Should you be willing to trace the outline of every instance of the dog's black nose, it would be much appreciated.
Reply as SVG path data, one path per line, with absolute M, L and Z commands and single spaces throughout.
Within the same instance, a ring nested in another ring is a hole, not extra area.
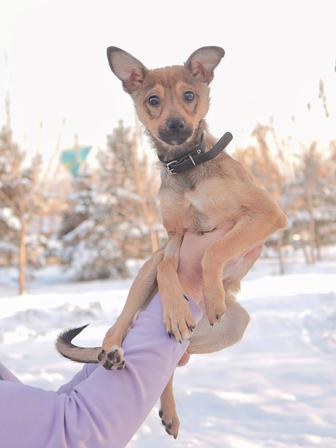
M 176 117 L 171 117 L 166 120 L 161 128 L 159 128 L 159 136 L 161 140 L 170 145 L 180 145 L 184 143 L 192 134 L 193 130 L 191 126 L 182 119 L 184 118 Z
M 176 133 L 177 134 L 181 132 L 185 129 L 185 124 L 182 118 L 171 118 L 167 120 L 166 125 L 167 129 L 172 133 Z

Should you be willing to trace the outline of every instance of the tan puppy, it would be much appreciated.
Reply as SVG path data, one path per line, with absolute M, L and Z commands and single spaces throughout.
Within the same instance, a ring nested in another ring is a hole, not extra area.
M 235 300 L 235 293 L 239 290 L 241 278 L 245 275 L 258 257 L 264 240 L 275 231 L 287 227 L 287 218 L 267 192 L 257 187 L 244 167 L 224 152 L 202 163 L 193 163 L 206 154 L 210 154 L 216 141 L 209 133 L 204 119 L 209 107 L 209 84 L 213 78 L 214 70 L 224 55 L 224 51 L 218 47 L 203 47 L 194 52 L 184 65 L 148 70 L 142 63 L 126 52 L 116 47 L 109 47 L 107 53 L 111 70 L 122 82 L 124 90 L 132 96 L 139 119 L 145 127 L 161 162 L 161 178 L 160 199 L 163 223 L 169 238 L 165 248 L 158 251 L 144 264 L 132 286 L 124 308 L 117 321 L 106 334 L 98 360 L 108 369 L 121 369 L 125 364 L 121 347 L 122 341 L 137 312 L 144 307 L 158 287 L 163 307 L 163 319 L 167 332 L 178 340 L 191 338 L 188 352 L 193 353 L 207 353 L 220 350 L 240 340 L 249 321 L 248 313 Z M 229 223 L 233 226 L 231 230 L 207 249 L 202 260 L 203 276 L 204 306 L 206 315 L 197 326 L 194 332 L 195 324 L 177 274 L 180 247 L 185 231 L 206 233 Z M 175 409 L 171 380 L 162 395 L 160 415 L 167 431 L 176 438 L 179 424 Z M 69 338 L 60 338 L 57 349 L 65 356 L 78 361 L 97 362 L 98 349 L 80 349 L 69 345 Z M 239 258 L 241 262 L 232 273 L 223 278 L 224 267 L 234 258 Z M 181 164 L 188 166 L 184 172 L 173 173 Z

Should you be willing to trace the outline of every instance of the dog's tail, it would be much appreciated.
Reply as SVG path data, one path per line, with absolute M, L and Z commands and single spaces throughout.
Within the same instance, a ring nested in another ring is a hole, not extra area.
M 88 326 L 88 324 L 84 325 L 84 326 L 63 331 L 57 338 L 56 343 L 56 348 L 61 355 L 71 360 L 76 362 L 87 363 L 99 363 L 98 356 L 101 351 L 101 347 L 88 347 L 90 348 L 79 347 L 73 344 L 72 341 L 80 332 Z

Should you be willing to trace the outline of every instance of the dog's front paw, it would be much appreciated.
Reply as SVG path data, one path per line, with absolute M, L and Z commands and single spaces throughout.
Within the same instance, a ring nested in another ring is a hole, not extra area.
M 210 325 L 214 325 L 215 323 L 219 322 L 226 310 L 225 296 L 225 292 L 223 287 L 217 287 L 214 283 L 209 287 L 204 287 L 204 297 L 206 312 Z
M 163 427 L 164 426 L 167 433 L 172 436 L 173 436 L 175 440 L 177 438 L 180 424 L 180 422 L 176 412 L 175 406 L 170 406 L 161 404 L 161 408 L 159 412 L 159 416 L 160 416 Z
M 124 368 L 125 366 L 124 352 L 122 348 L 118 346 L 114 345 L 107 352 L 103 349 L 98 356 L 98 361 L 102 364 L 105 369 L 110 370 L 120 370 Z
M 176 301 L 171 301 L 164 306 L 163 314 L 163 318 L 166 329 L 169 336 L 174 336 L 177 341 L 182 342 L 182 340 L 188 340 L 191 338 L 193 330 L 195 329 L 196 324 L 189 307 L 187 299 L 181 295 L 181 298 L 177 298 Z

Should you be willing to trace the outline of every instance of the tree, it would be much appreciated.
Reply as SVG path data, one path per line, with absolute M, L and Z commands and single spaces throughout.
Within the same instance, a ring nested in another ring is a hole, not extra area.
M 127 262 L 128 258 L 142 258 L 148 255 L 155 243 L 153 236 L 158 218 L 157 206 L 154 199 L 156 195 L 153 191 L 155 183 L 155 176 L 150 172 L 148 160 L 140 156 L 138 150 L 138 141 L 130 128 L 125 127 L 121 121 L 107 140 L 107 148 L 97 153 L 98 168 L 90 173 L 84 171 L 74 179 L 73 190 L 69 197 L 68 204 L 68 211 L 64 216 L 62 234 L 64 245 L 64 262 L 71 265 L 75 272 L 76 277 L 80 279 L 89 279 L 113 277 L 124 277 L 128 275 Z
M 17 248 L 18 279 L 19 293 L 21 294 L 25 293 L 26 275 L 27 253 L 27 232 L 30 221 L 39 207 L 39 194 L 36 188 L 41 163 L 41 159 L 38 155 L 28 163 L 25 159 L 25 155 L 14 141 L 11 128 L 7 125 L 2 127 L 0 134 L 0 227 L 3 241 L 11 246 Z
M 241 148 L 236 151 L 234 155 L 237 160 L 246 165 L 253 176 L 257 184 L 267 190 L 273 197 L 276 202 L 286 211 L 290 208 L 291 199 L 288 188 L 290 167 L 284 156 L 284 152 L 285 142 L 279 142 L 272 124 L 265 125 L 257 124 L 251 134 L 255 141 L 246 148 Z M 284 240 L 284 232 L 278 232 L 276 236 L 273 236 L 269 239 L 268 244 L 275 243 L 275 247 L 278 256 L 279 272 L 284 274 L 284 262 L 282 254 L 282 248 Z
M 301 225 L 301 231 L 305 232 L 307 236 L 308 246 L 309 252 L 306 253 L 306 258 L 308 263 L 312 263 L 321 258 L 321 245 L 327 243 L 333 233 L 327 239 L 328 231 L 323 230 L 330 227 L 331 223 L 335 221 L 336 199 L 335 201 L 336 186 L 335 175 L 336 171 L 334 155 L 332 150 L 333 144 L 330 144 L 330 151 L 326 151 L 327 155 L 326 157 L 319 148 L 317 142 L 313 141 L 309 146 L 303 148 L 302 153 L 295 168 L 295 180 L 292 187 L 298 191 L 297 198 L 297 204 L 298 216 L 296 217 L 297 225 Z M 321 237 L 324 232 L 325 238 Z

